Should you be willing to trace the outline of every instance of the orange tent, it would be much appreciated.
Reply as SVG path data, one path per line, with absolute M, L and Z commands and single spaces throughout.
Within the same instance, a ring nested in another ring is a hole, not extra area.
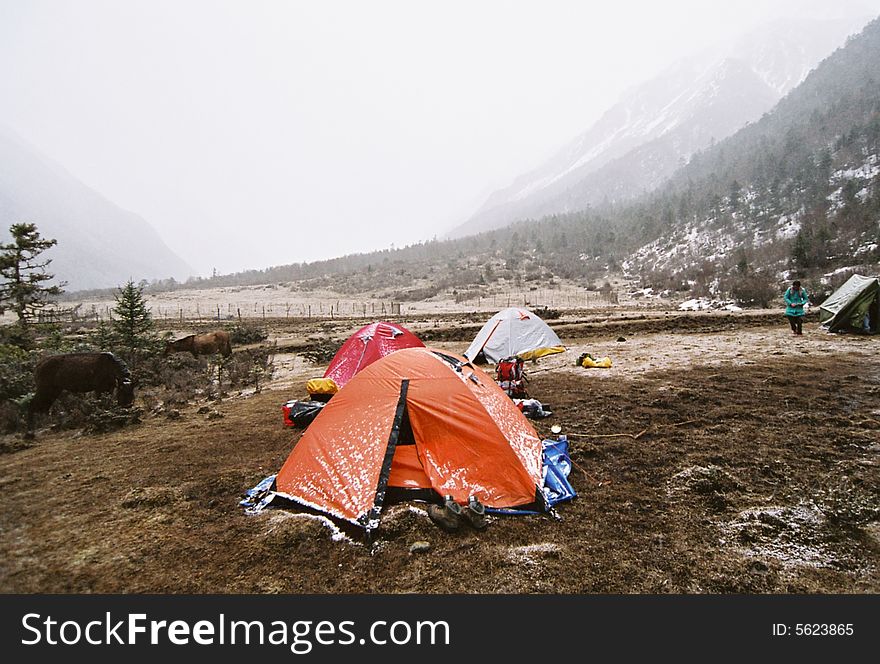
M 364 527 L 369 532 L 377 527 L 387 491 L 433 492 L 438 496 L 450 495 L 464 505 L 472 495 L 489 508 L 507 508 L 538 503 L 543 510 L 542 477 L 542 443 L 534 428 L 493 380 L 463 357 L 422 347 L 396 351 L 359 372 L 327 405 L 298 442 L 276 477 L 274 490 L 283 497 Z

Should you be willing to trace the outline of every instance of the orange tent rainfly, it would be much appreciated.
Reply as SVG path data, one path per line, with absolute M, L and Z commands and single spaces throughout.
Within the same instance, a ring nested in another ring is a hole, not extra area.
M 346 341 L 333 358 L 324 374 L 324 378 L 331 378 L 340 389 L 356 374 L 377 360 L 395 351 L 406 348 L 424 347 L 422 341 L 412 333 L 400 325 L 384 322 L 377 322 L 366 326 L 357 331 Z
M 451 495 L 456 502 L 466 503 L 471 495 L 489 508 L 508 508 L 530 505 L 546 509 L 542 489 L 542 443 L 534 428 L 493 380 L 461 356 L 425 348 L 400 350 L 379 360 L 353 378 L 325 407 L 292 451 L 274 481 L 277 495 L 364 527 L 368 534 L 379 525 L 379 516 L 388 492 L 417 497 Z

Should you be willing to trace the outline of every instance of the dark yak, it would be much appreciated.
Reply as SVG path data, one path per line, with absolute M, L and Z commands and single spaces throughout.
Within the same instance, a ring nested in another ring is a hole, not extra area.
M 219 353 L 228 358 L 232 352 L 229 333 L 224 331 L 215 331 L 207 333 L 188 336 L 178 340 L 167 343 L 164 354 L 179 352 L 190 352 L 194 357 Z
M 109 393 L 116 390 L 117 404 L 126 407 L 132 404 L 134 397 L 134 388 L 130 371 L 122 360 L 109 352 L 88 352 L 56 355 L 47 357 L 39 361 L 34 370 L 36 393 L 32 399 L 28 408 L 27 427 L 26 438 L 33 438 L 34 413 L 47 411 L 64 390 L 77 393 L 95 392 L 100 393 Z

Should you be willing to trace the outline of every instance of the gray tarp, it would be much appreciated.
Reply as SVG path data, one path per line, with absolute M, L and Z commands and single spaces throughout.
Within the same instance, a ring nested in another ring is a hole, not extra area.
M 871 332 L 877 332 L 880 325 L 878 313 L 878 293 L 880 293 L 880 280 L 876 277 L 870 277 L 854 274 L 839 288 L 821 304 L 819 312 L 820 323 L 830 331 L 838 331 L 844 329 L 851 329 L 863 331 L 865 318 L 868 314 Z

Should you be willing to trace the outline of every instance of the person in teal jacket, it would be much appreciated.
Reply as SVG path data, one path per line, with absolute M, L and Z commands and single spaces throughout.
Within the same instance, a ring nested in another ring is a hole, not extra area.
M 806 290 L 801 287 L 800 281 L 795 280 L 789 288 L 785 291 L 784 298 L 786 304 L 785 315 L 788 318 L 793 335 L 802 335 L 802 325 L 804 314 L 804 306 L 808 301 L 808 296 Z

